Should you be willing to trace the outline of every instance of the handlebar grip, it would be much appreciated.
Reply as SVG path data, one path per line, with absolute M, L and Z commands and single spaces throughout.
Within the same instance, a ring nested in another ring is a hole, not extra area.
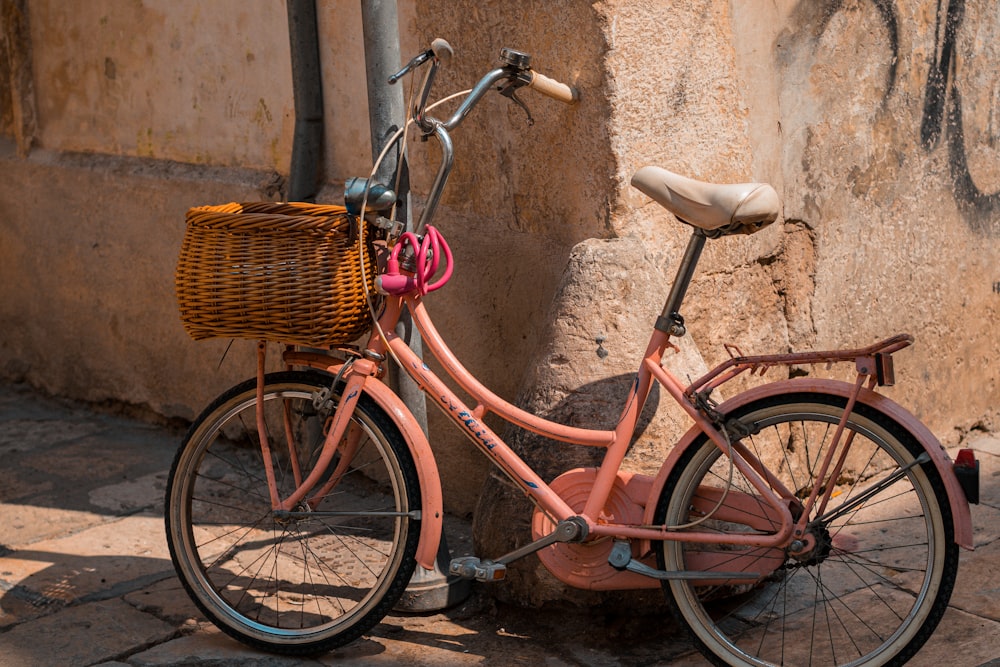
M 579 92 L 576 88 L 560 82 L 534 71 L 531 71 L 531 79 L 528 85 L 531 88 L 547 96 L 565 103 L 576 103 L 579 99 Z
M 443 62 L 446 63 L 450 60 L 453 55 L 453 49 L 449 43 L 442 38 L 437 38 L 432 41 L 429 51 L 433 52 L 434 57 Z

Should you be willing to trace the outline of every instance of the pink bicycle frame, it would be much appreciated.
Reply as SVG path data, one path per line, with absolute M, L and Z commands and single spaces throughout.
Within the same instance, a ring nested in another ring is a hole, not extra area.
M 892 373 L 890 354 L 912 343 L 910 336 L 900 335 L 864 349 L 751 357 L 733 357 L 687 387 L 660 364 L 670 344 L 670 334 L 655 329 L 615 430 L 593 430 L 559 424 L 524 411 L 494 394 L 467 371 L 438 334 L 417 293 L 387 297 L 385 308 L 361 358 L 342 369 L 342 363 L 322 354 L 287 351 L 284 360 L 290 366 L 307 366 L 343 371 L 345 386 L 317 468 L 288 499 L 274 499 L 277 509 L 287 509 L 306 499 L 322 476 L 323 462 L 329 463 L 345 434 L 349 417 L 362 391 L 370 394 L 400 422 L 417 461 L 425 501 L 418 562 L 431 568 L 440 536 L 442 503 L 436 467 L 425 439 L 416 433 L 411 417 L 378 379 L 382 361 L 390 353 L 400 366 L 498 468 L 556 522 L 580 516 L 586 523 L 589 536 L 623 538 L 644 542 L 662 540 L 728 544 L 773 548 L 782 547 L 803 531 L 805 518 L 794 521 L 787 499 L 793 495 L 781 486 L 756 457 L 737 443 L 733 445 L 733 464 L 747 478 L 768 506 L 769 520 L 780 527 L 771 534 L 724 534 L 693 530 L 679 531 L 649 524 L 648 515 L 677 456 L 670 456 L 657 477 L 632 486 L 650 494 L 636 501 L 646 508 L 647 520 L 637 526 L 597 520 L 612 491 L 640 413 L 654 381 L 659 383 L 696 423 L 691 432 L 703 432 L 726 453 L 731 443 L 694 399 L 701 392 L 715 388 L 744 372 L 761 373 L 776 365 L 854 362 L 858 373 L 855 385 L 846 392 L 838 382 L 821 389 L 845 395 L 849 402 L 837 431 L 838 440 L 855 401 L 861 396 L 880 396 L 872 391 L 877 379 Z M 582 513 L 573 509 L 482 420 L 488 412 L 544 437 L 579 445 L 603 447 L 607 450 Z M 476 402 L 467 406 L 393 331 L 405 304 L 426 346 L 458 386 Z M 967 503 L 958 502 L 961 494 L 942 448 L 920 439 L 946 481 L 956 522 L 956 542 L 971 547 L 971 522 Z M 841 446 L 834 444 L 822 466 L 825 474 L 836 474 L 850 441 Z M 803 506 L 825 505 L 828 496 L 819 496 L 819 484 Z

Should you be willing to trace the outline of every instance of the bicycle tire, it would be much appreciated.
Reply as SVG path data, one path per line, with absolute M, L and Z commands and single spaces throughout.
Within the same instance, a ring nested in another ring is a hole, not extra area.
M 663 581 L 664 591 L 673 611 L 701 652 L 716 665 L 901 665 L 911 658 L 931 635 L 946 609 L 957 575 L 958 555 L 950 506 L 942 480 L 931 462 L 916 465 L 890 485 L 887 479 L 895 469 L 914 461 L 923 451 L 915 438 L 893 419 L 867 405 L 857 403 L 846 427 L 855 436 L 824 517 L 809 530 L 815 547 L 794 557 L 789 549 L 773 550 L 664 541 L 656 553 L 660 568 L 667 570 L 703 569 L 706 562 L 730 571 L 738 558 L 745 559 L 736 569 L 768 575 L 753 583 L 738 583 L 734 580 Z M 753 432 L 740 441 L 782 479 L 797 498 L 809 497 L 818 466 L 847 404 L 843 397 L 803 392 L 769 397 L 739 408 L 732 415 Z M 725 511 L 749 500 L 752 507 L 755 492 L 735 469 L 730 495 L 720 502 L 721 492 L 704 488 L 729 484 L 730 467 L 720 448 L 704 436 L 686 450 L 668 478 L 658 502 L 655 523 L 676 526 L 701 518 L 699 529 L 723 532 L 767 532 L 768 519 L 740 520 Z M 867 489 L 883 487 L 856 507 L 847 505 Z M 844 516 L 830 517 L 838 506 L 846 508 Z
M 274 516 L 257 433 L 255 410 L 256 380 L 249 380 L 227 391 L 212 403 L 191 426 L 175 457 L 167 483 L 165 521 L 171 559 L 184 588 L 203 613 L 225 633 L 254 648 L 289 655 L 317 654 L 353 641 L 379 622 L 403 594 L 414 570 L 419 530 L 420 493 L 416 468 L 401 433 L 389 417 L 369 397 L 362 395 L 352 417 L 352 426 L 361 430 L 362 438 L 341 479 L 310 513 L 296 518 Z M 316 405 L 315 397 L 332 386 L 333 377 L 320 373 L 292 371 L 266 375 L 264 389 L 265 419 L 276 481 L 284 498 L 295 488 L 283 423 L 287 408 L 304 479 L 323 442 L 323 428 L 337 402 Z M 342 447 L 324 475 L 329 479 L 345 455 Z M 335 516 L 317 514 L 333 510 L 346 513 Z

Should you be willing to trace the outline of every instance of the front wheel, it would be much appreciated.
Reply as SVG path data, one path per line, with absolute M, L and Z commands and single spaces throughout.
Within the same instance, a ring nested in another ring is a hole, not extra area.
M 741 547 L 665 541 L 657 556 L 662 570 L 703 570 L 760 572 L 762 578 L 754 582 L 732 580 L 666 581 L 663 586 L 675 612 L 703 653 L 717 665 L 901 665 L 929 638 L 945 610 L 956 578 L 958 554 L 949 502 L 937 470 L 930 462 L 899 472 L 923 453 L 919 444 L 897 422 L 867 406 L 857 404 L 840 442 L 851 443 L 838 476 L 819 490 L 833 489 L 826 509 L 809 515 L 806 534 L 786 548 Z M 818 472 L 847 402 L 840 396 L 793 394 L 761 399 L 730 414 L 752 431 L 742 442 L 792 494 L 783 500 L 796 511 L 819 483 Z M 657 505 L 656 523 L 718 533 L 765 534 L 775 528 L 758 493 L 715 444 L 704 437 L 689 447 L 672 471 Z
M 416 469 L 407 446 L 392 420 L 372 401 L 363 395 L 352 416 L 350 430 L 317 488 L 329 487 L 321 497 L 289 514 L 273 512 L 256 419 L 256 380 L 250 380 L 225 393 L 194 422 L 178 452 L 168 479 L 165 516 L 168 545 L 179 578 L 198 607 L 224 632 L 256 648 L 287 654 L 319 653 L 349 642 L 376 624 L 400 597 L 413 574 L 419 530 L 420 495 Z M 337 402 L 325 400 L 334 380 L 316 372 L 285 372 L 266 376 L 264 391 L 264 420 L 279 497 L 286 498 L 296 487 L 293 461 L 298 462 L 300 480 L 310 473 L 324 442 L 324 431 Z

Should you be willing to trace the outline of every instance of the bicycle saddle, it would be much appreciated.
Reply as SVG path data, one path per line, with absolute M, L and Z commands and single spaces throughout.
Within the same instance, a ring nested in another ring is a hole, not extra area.
M 705 231 L 710 238 L 736 233 L 749 234 L 757 231 L 775 221 L 780 213 L 781 201 L 771 185 L 759 183 L 729 184 L 713 184 L 688 178 L 654 166 L 647 166 L 638 170 L 631 180 L 631 185 L 650 197 L 684 222 Z

